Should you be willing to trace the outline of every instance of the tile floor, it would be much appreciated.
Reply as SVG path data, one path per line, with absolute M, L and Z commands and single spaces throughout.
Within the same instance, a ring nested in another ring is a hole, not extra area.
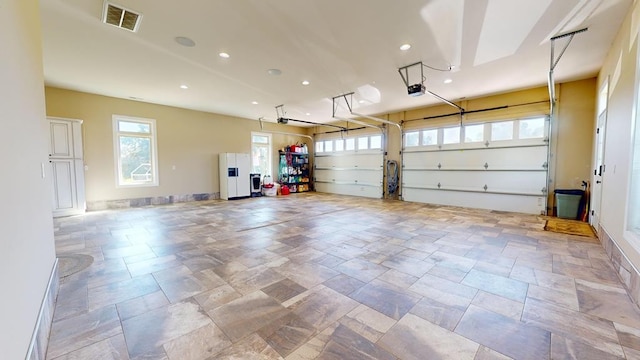
M 640 359 L 640 311 L 629 299 L 598 240 L 543 232 L 544 220 L 537 216 L 310 193 L 274 198 L 258 198 L 235 201 L 210 201 L 92 213 L 55 220 L 57 253 L 84 253 L 96 258 L 91 268 L 62 279 L 48 351 L 48 359 L 537 359 Z

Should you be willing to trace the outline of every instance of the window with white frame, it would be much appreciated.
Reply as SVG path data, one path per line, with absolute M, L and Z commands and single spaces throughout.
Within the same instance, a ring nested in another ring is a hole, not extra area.
M 348 151 L 354 151 L 355 149 L 355 138 L 348 138 L 346 139 L 345 140 L 345 150 Z
M 456 127 L 452 127 L 444 128 L 443 131 L 443 144 L 455 144 L 460 143 L 460 127 L 458 126 Z
M 157 154 L 156 120 L 152 119 L 137 118 L 118 115 L 113 115 L 112 119 L 113 123 L 113 133 L 116 173 L 116 183 L 118 187 L 141 186 L 156 186 L 159 184 L 158 177 Z
M 545 125 L 546 117 L 539 117 L 541 118 L 523 119 L 519 120 L 519 139 L 526 139 L 543 138 L 545 135 Z
M 420 142 L 419 141 L 420 134 L 419 131 L 411 131 L 405 133 L 405 147 L 411 147 L 418 146 Z
M 251 132 L 252 151 L 251 156 L 252 173 L 255 173 L 263 175 L 271 175 L 272 169 L 272 135 L 267 133 Z
M 335 142 L 335 151 L 338 152 L 344 151 L 344 140 L 342 139 L 336 139 Z
M 369 148 L 369 137 L 365 137 L 359 137 L 358 140 L 358 150 L 365 150 Z
M 327 152 L 333 152 L 333 140 L 326 140 L 324 143 L 324 151 Z
M 511 140 L 513 139 L 514 123 L 513 121 L 504 121 L 502 122 L 497 122 L 491 123 L 491 141 L 500 141 Z
M 425 146 L 436 145 L 438 144 L 438 129 L 430 129 L 428 130 L 423 130 L 421 134 L 422 138 L 421 145 Z
M 317 143 L 316 141 L 315 151 L 316 153 L 320 153 L 324 152 L 324 142 L 322 141 L 318 141 Z
M 478 124 L 474 125 L 466 125 L 464 130 L 465 136 L 464 142 L 467 143 L 478 142 L 482 142 L 484 139 L 484 124 Z
M 373 135 L 371 136 L 370 137 L 370 149 L 382 149 L 382 135 Z

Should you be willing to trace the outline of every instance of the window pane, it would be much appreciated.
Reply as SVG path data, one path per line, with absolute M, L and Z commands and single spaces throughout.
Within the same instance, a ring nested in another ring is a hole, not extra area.
M 636 126 L 635 131 L 632 152 L 631 175 L 631 181 L 628 205 L 628 219 L 627 230 L 637 235 L 640 235 L 640 127 Z
M 120 136 L 119 139 L 120 161 L 121 166 L 120 173 L 120 178 L 124 183 L 149 182 L 153 182 L 153 171 L 151 157 L 151 139 L 146 137 Z
M 125 121 L 118 121 L 118 131 L 123 132 L 144 133 L 148 134 L 151 132 L 150 125 L 145 123 Z
M 443 144 L 452 144 L 459 143 L 460 141 L 460 127 L 453 127 L 449 128 L 444 128 L 443 131 Z
M 324 142 L 324 148 L 325 152 L 332 152 L 333 150 L 333 142 L 332 140 L 328 140 Z
M 521 139 L 540 138 L 544 137 L 544 132 L 545 118 L 538 118 L 534 119 L 520 120 L 519 123 L 519 138 Z
M 381 149 L 382 147 L 382 136 L 380 135 L 375 135 L 370 137 L 370 148 L 373 149 Z
M 351 151 L 355 150 L 355 139 L 353 138 L 349 138 L 345 139 L 345 150 L 347 151 Z
M 257 173 L 263 175 L 270 175 L 269 162 L 269 146 L 267 145 L 254 144 L 252 147 L 252 173 Z
M 423 146 L 428 145 L 437 145 L 438 130 L 436 129 L 432 129 L 430 130 L 426 130 L 422 131 L 422 144 Z
M 513 121 L 509 121 L 505 122 L 497 122 L 491 124 L 491 141 L 512 140 L 513 138 Z
M 344 140 L 342 139 L 339 139 L 335 140 L 335 150 L 336 152 L 343 151 L 344 149 Z
M 405 133 L 405 147 L 419 146 L 419 132 L 415 131 L 416 132 L 409 132 Z
M 482 142 L 484 139 L 484 126 L 483 124 L 480 124 L 476 125 L 469 125 L 465 126 L 465 141 L 466 143 L 475 142 Z
M 269 138 L 268 136 L 254 135 L 252 137 L 252 141 L 253 143 L 268 144 L 269 142 Z
M 367 137 L 359 137 L 358 140 L 358 148 L 359 150 L 363 150 L 368 149 L 368 142 L 369 138 Z
M 320 141 L 318 142 L 316 142 L 315 150 L 317 154 L 318 153 L 324 152 L 324 142 Z

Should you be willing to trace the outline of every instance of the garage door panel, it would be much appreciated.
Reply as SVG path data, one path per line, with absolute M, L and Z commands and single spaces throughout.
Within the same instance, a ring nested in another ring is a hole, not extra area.
M 405 151 L 403 157 L 402 189 L 403 200 L 438 204 L 522 212 L 537 214 L 544 213 L 546 206 L 548 143 L 532 144 L 529 139 L 518 144 L 506 147 L 445 149 L 443 150 Z
M 466 149 L 454 151 L 405 152 L 404 159 L 405 168 L 414 169 L 437 169 L 439 164 L 441 169 L 485 169 L 484 164 L 488 165 L 486 169 L 542 169 L 547 160 L 547 146 L 534 146 L 536 147 L 508 148 Z
M 319 192 L 379 198 L 383 197 L 383 167 L 384 157 L 382 151 L 365 151 L 345 154 L 319 155 L 315 157 L 314 175 L 315 183 L 315 190 Z
M 382 178 L 382 170 L 331 170 L 317 169 L 315 173 L 316 181 L 333 182 L 365 183 L 371 183 L 377 185 L 381 183 L 376 180 Z
M 352 168 L 356 167 L 361 168 L 382 168 L 382 154 L 348 154 L 350 155 L 326 156 L 316 156 L 315 161 L 316 168 Z
M 501 171 L 497 172 L 481 171 L 439 171 L 405 171 L 403 179 L 403 184 L 408 187 L 418 187 L 437 188 L 439 184 L 441 188 L 448 189 L 469 189 L 483 190 L 485 185 L 492 191 L 523 193 L 541 193 L 546 181 L 546 172 Z
M 525 196 L 502 194 L 446 191 L 444 190 L 433 190 L 415 189 L 406 187 L 403 191 L 404 195 L 412 199 L 417 202 L 466 207 L 515 212 L 534 214 L 542 214 L 545 210 L 545 196 Z
M 382 194 L 382 187 L 378 186 L 356 185 L 348 184 L 326 183 L 317 181 L 315 184 L 316 191 L 321 192 L 336 194 L 358 196 L 374 198 L 380 198 Z

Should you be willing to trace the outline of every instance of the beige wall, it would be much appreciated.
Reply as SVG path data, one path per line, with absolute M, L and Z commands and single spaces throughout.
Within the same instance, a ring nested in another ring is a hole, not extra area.
M 552 160 L 550 164 L 550 181 L 548 203 L 548 213 L 553 214 L 554 196 L 553 189 L 558 188 L 571 188 L 580 189 L 582 180 L 589 180 L 594 126 L 596 83 L 595 77 L 585 80 L 575 81 L 557 85 L 558 89 L 556 94 L 559 98 L 557 118 L 553 125 Z M 462 123 L 472 123 L 531 117 L 549 113 L 550 107 L 548 90 L 546 86 L 497 94 L 484 97 L 464 100 L 456 103 L 469 112 L 462 119 Z M 444 104 L 437 105 L 388 114 L 376 115 L 376 117 L 402 123 L 403 130 L 426 128 L 461 123 L 457 108 Z M 401 162 L 400 152 L 402 143 L 397 128 L 389 125 L 387 143 L 387 158 Z M 327 127 L 309 129 L 309 134 L 333 130 Z M 367 123 L 368 119 L 358 119 Z M 493 109 L 488 111 L 477 110 Z
M 598 78 L 597 90 L 606 82 L 610 82 L 605 134 L 604 163 L 606 167 L 602 180 L 602 193 L 600 225 L 609 235 L 636 268 L 640 268 L 640 241 L 625 230 L 626 215 L 629 204 L 629 181 L 631 169 L 633 142 L 632 137 L 634 126 L 638 126 L 636 106 L 637 98 L 636 82 L 638 70 L 638 43 L 637 36 L 632 36 L 632 12 L 629 12 L 606 58 Z M 633 15 L 636 19 L 640 14 L 640 3 L 635 2 Z M 616 79 L 616 72 L 620 76 Z
M 559 84 L 559 89 L 556 93 L 558 109 L 556 131 L 553 138 L 556 143 L 556 155 L 554 161 L 556 169 L 553 188 L 562 189 L 570 188 L 579 189 L 582 181 L 591 180 L 593 141 L 595 128 L 594 124 L 596 96 L 596 86 L 597 82 L 595 78 Z
M 218 153 L 235 152 L 251 153 L 251 131 L 261 131 L 258 121 L 147 103 L 90 94 L 56 88 L 46 87 L 47 116 L 83 119 L 84 164 L 89 168 L 85 171 L 87 202 L 147 197 L 219 192 Z M 112 114 L 155 119 L 157 128 L 158 164 L 160 185 L 155 187 L 116 188 L 112 125 Z M 307 139 L 273 133 L 273 178 L 277 178 L 278 154 L 276 149 L 298 142 L 311 142 Z M 266 123 L 263 130 L 296 133 L 304 133 L 305 129 L 271 123 Z
M 2 219 L 2 233 L 0 237 L 0 286 L 2 290 L 2 299 L 0 309 L 0 350 L 2 359 L 24 359 L 27 351 L 55 260 L 51 203 L 51 189 L 48 174 L 48 127 L 45 116 L 39 4 L 38 0 L 6 0 L 0 4 L 0 42 L 3 54 L 0 58 L 0 121 L 2 128 L 0 132 L 0 151 L 3 155 L 3 173 L 0 177 L 2 196 L 0 215 Z M 44 168 L 46 177 L 41 176 Z

